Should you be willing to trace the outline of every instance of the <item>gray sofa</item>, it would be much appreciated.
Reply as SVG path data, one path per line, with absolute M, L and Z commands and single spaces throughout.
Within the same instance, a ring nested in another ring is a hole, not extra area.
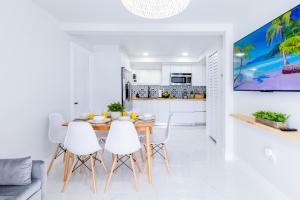
M 46 167 L 44 161 L 32 161 L 31 182 L 31 184 L 18 186 L 10 185 L 4 186 L 6 185 L 0 185 L 0 200 L 45 200 L 45 193 L 47 177 L 46 172 Z M 1 174 L 1 170 L 0 168 L 0 172 Z

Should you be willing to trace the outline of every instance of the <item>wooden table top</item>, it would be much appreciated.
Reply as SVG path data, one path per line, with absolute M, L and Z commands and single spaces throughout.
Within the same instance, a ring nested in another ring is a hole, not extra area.
M 154 127 L 154 121 L 144 121 L 138 120 L 134 122 L 134 124 L 136 128 L 136 129 L 141 131 L 147 129 L 145 128 L 150 128 Z M 99 124 L 90 123 L 92 126 L 94 130 L 109 130 L 111 125 L 111 122 L 107 122 L 109 123 Z M 68 122 L 66 123 L 64 123 L 63 126 L 68 126 Z M 87 120 L 74 120 L 77 121 L 83 121 L 88 122 Z

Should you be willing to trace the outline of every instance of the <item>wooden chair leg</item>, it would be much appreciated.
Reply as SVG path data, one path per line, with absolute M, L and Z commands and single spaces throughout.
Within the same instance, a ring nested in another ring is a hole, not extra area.
M 75 158 L 73 158 L 72 161 L 72 165 L 71 170 L 70 170 L 66 180 L 64 183 L 64 185 L 61 192 L 65 192 L 67 186 L 69 182 L 70 178 L 72 174 L 73 169 L 74 170 L 76 162 L 75 163 Z
M 63 180 L 64 182 L 68 179 L 67 178 L 69 171 L 69 164 L 70 156 L 70 152 L 66 151 L 65 154 L 66 159 L 65 157 L 66 161 L 65 159 L 64 175 Z
M 108 172 L 107 168 L 105 163 L 101 152 L 99 152 L 99 157 L 102 165 L 106 173 Z
M 67 161 L 66 160 L 66 151 L 64 151 L 63 156 L 63 162 Z
M 93 183 L 93 190 L 95 194 L 96 191 L 96 177 L 94 167 L 94 160 L 92 154 L 90 157 L 90 161 L 92 173 Z
M 134 152 L 133 157 L 133 158 L 138 169 L 141 174 L 142 174 L 142 171 L 140 167 L 139 163 L 135 154 Z
M 138 191 L 138 186 L 137 177 L 135 169 L 135 165 L 133 157 L 133 154 L 131 154 L 130 157 L 131 167 L 133 172 L 134 180 L 135 190 Z
M 108 188 L 110 184 L 113 173 L 115 169 L 115 167 L 117 163 L 117 156 L 113 154 L 113 162 L 110 173 L 107 178 L 105 186 L 104 192 L 107 192 Z
M 151 145 L 151 149 L 152 159 L 154 159 L 154 145 Z
M 76 155 L 72 154 L 71 153 L 70 157 L 72 161 L 72 163 L 75 162 L 76 158 Z M 71 172 L 73 176 L 75 173 L 76 172 L 72 170 Z M 76 163 L 75 164 L 76 166 Z
M 54 161 L 55 160 L 60 148 L 60 145 L 58 144 L 55 151 L 52 156 L 52 158 L 47 171 L 47 174 L 48 176 L 52 168 Z
M 167 171 L 169 175 L 171 174 L 170 170 L 169 159 L 166 145 L 164 144 L 163 143 L 163 148 L 165 160 Z

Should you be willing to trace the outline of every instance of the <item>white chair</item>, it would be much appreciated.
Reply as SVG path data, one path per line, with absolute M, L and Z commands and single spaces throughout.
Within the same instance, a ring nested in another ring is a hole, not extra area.
M 90 124 L 86 122 L 71 122 L 68 126 L 67 136 L 65 140 L 64 145 L 68 152 L 69 153 L 73 154 L 72 159 L 72 166 L 70 171 L 64 184 L 62 191 L 63 192 L 65 191 L 71 176 L 77 168 L 84 166 L 89 169 L 92 173 L 93 183 L 93 191 L 96 192 L 96 178 L 94 166 L 95 165 L 95 161 L 99 161 L 102 165 L 105 171 L 107 171 L 104 161 L 102 157 L 102 149 L 98 142 L 95 132 Z M 90 160 L 90 168 L 86 163 Z M 99 154 L 99 160 L 97 157 Z
M 170 135 L 171 121 L 174 114 L 175 113 L 173 113 L 169 115 L 168 119 L 167 128 L 163 128 L 155 127 L 152 129 L 152 133 L 150 143 L 152 147 L 152 157 L 153 159 L 155 154 L 159 154 L 165 161 L 166 166 L 168 174 L 170 175 L 171 174 L 170 169 L 169 158 L 167 148 L 167 142 L 169 141 L 170 137 Z M 143 138 L 142 143 L 145 147 L 145 139 L 144 140 Z M 161 151 L 163 151 L 163 155 L 162 153 Z
M 62 125 L 65 121 L 63 117 L 60 113 L 53 113 L 49 114 L 49 128 L 48 135 L 49 139 L 52 143 L 57 144 L 57 146 L 55 152 L 54 152 L 47 171 L 47 175 L 49 175 L 50 172 L 54 162 L 60 155 L 65 154 L 65 150 L 63 145 L 67 131 L 67 127 L 63 127 Z
M 100 145 L 104 150 L 105 143 L 108 135 L 108 131 L 95 131 L 97 137 Z
M 105 149 L 113 154 L 113 162 L 110 173 L 107 179 L 104 191 L 107 192 L 113 173 L 123 164 L 133 171 L 135 189 L 138 190 L 137 176 L 135 169 L 136 164 L 140 172 L 141 172 L 140 168 L 137 161 L 135 154 L 140 148 L 141 150 L 141 145 L 138 137 L 137 132 L 132 122 L 126 121 L 114 121 L 111 125 L 105 146 Z M 131 167 L 129 167 L 125 162 L 130 159 Z M 117 163 L 121 163 L 121 164 L 117 166 Z

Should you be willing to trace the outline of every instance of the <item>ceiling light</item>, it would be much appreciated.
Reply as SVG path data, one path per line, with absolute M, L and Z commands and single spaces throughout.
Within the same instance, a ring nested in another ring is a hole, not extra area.
M 122 3 L 128 11 L 138 16 L 151 19 L 158 19 L 171 17 L 176 15 L 182 12 L 189 5 L 191 0 L 122 0 Z
M 149 56 L 149 53 L 148 52 L 144 52 L 143 55 L 145 56 Z
M 182 56 L 188 56 L 190 54 L 188 52 L 184 52 L 183 51 Z

